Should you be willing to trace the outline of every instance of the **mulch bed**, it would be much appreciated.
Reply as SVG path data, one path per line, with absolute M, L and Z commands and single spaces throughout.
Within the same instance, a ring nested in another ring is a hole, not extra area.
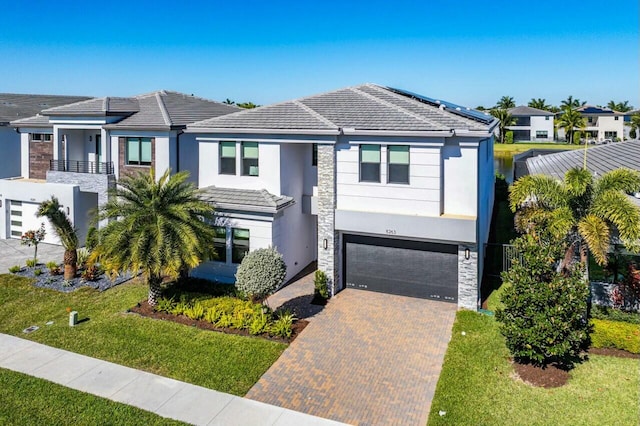
M 521 380 L 530 385 L 545 388 L 553 388 L 560 387 L 567 383 L 569 376 L 568 371 L 559 368 L 553 365 L 550 365 L 545 368 L 543 368 L 528 364 L 521 364 L 514 361 L 513 365 L 516 373 Z
M 283 343 L 291 343 L 303 330 L 307 326 L 309 322 L 305 320 L 298 320 L 293 323 L 292 328 L 293 332 L 291 338 L 287 339 L 271 336 L 267 334 L 255 335 L 251 335 L 247 330 L 243 330 L 232 328 L 219 328 L 207 321 L 201 320 L 194 320 L 182 315 L 176 315 L 164 312 L 157 312 L 144 300 L 128 311 L 142 316 L 156 319 L 170 321 L 181 324 L 196 327 L 200 329 L 251 337 L 256 337 Z
M 613 348 L 590 348 L 588 352 L 590 354 L 609 356 L 624 358 L 640 359 L 640 354 L 636 354 L 619 349 Z

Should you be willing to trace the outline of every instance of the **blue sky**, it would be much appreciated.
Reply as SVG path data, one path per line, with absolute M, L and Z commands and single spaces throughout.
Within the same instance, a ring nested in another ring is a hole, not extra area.
M 473 107 L 493 105 L 502 95 L 513 96 L 518 104 L 525 104 L 533 97 L 541 97 L 555 105 L 570 95 L 594 104 L 626 100 L 640 108 L 640 48 L 638 1 L 486 1 L 295 1 L 137 1 L 83 2 L 5 1 L 0 21 L 0 92 L 126 96 L 161 89 L 175 90 L 217 100 L 229 99 L 266 104 L 366 82 L 392 86 Z

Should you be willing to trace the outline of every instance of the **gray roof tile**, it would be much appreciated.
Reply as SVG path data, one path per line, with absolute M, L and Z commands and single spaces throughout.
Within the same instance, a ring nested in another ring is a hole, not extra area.
M 228 129 L 338 130 L 342 128 L 353 128 L 357 130 L 390 131 L 447 131 L 458 129 L 487 131 L 491 126 L 421 101 L 412 97 L 403 95 L 386 87 L 370 84 L 357 86 L 240 112 L 195 123 L 187 127 L 191 129 L 221 128 Z
M 48 116 L 43 116 L 39 114 L 34 116 L 12 121 L 11 124 L 14 127 L 42 127 L 53 128 L 52 124 L 50 124 Z
M 551 112 L 539 109 L 526 106 L 518 106 L 508 110 L 509 114 L 513 116 L 554 116 L 555 114 Z
M 89 97 L 79 96 L 40 95 L 30 94 L 20 94 L 0 93 L 0 124 L 5 124 L 12 121 L 29 117 L 34 116 L 45 109 L 62 105 L 69 104 L 84 100 L 90 99 Z
M 286 196 L 279 196 L 272 194 L 265 190 L 253 190 L 210 186 L 200 189 L 200 196 L 204 201 L 211 202 L 215 208 L 221 209 L 247 211 L 268 212 L 274 213 L 294 203 L 294 198 Z
M 619 168 L 627 168 L 640 171 L 640 140 L 621 142 L 594 147 L 587 149 L 587 168 L 592 172 L 601 175 L 609 171 Z M 584 150 L 573 150 L 559 153 L 543 155 L 527 159 L 526 163 L 530 174 L 545 174 L 559 179 L 563 179 L 566 171 L 574 167 L 582 167 L 584 159 Z
M 102 97 L 100 98 L 95 98 L 67 105 L 60 106 L 43 110 L 41 114 L 52 116 L 95 116 L 118 115 L 126 115 L 139 111 L 138 101 L 134 98 L 116 97 Z

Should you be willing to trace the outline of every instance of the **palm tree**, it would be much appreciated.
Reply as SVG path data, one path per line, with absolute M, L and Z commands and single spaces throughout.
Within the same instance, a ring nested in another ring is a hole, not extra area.
M 538 109 L 548 111 L 550 110 L 551 106 L 546 103 L 546 99 L 542 98 L 533 98 L 529 101 L 528 105 L 529 107 Z
M 566 242 L 566 254 L 560 268 L 566 268 L 573 262 L 575 250 L 579 250 L 581 263 L 586 264 L 587 249 L 591 251 L 598 264 L 606 265 L 608 251 L 612 242 L 612 234 L 615 229 L 620 239 L 629 251 L 636 252 L 640 249 L 640 209 L 625 195 L 640 190 L 640 172 L 627 169 L 616 169 L 606 173 L 596 180 L 587 168 L 574 168 L 567 171 L 563 181 L 544 175 L 530 175 L 522 177 L 511 186 L 509 198 L 511 211 L 517 212 L 516 225 L 519 231 L 534 235 L 543 229 Z
M 514 108 L 515 106 L 514 98 L 509 96 L 502 96 L 496 105 L 495 109 L 507 109 Z
M 626 112 L 630 111 L 634 108 L 633 107 L 629 105 L 629 101 L 625 101 L 617 103 L 615 101 L 611 100 L 607 105 L 608 108 L 615 111 L 622 112 Z
M 36 214 L 39 217 L 46 217 L 51 224 L 55 233 L 58 237 L 65 250 L 63 259 L 64 269 L 64 280 L 70 280 L 75 277 L 77 270 L 77 257 L 78 239 L 76 231 L 68 217 L 61 209 L 58 199 L 53 195 L 50 200 L 45 201 L 40 204 Z
M 562 101 L 560 106 L 562 110 L 572 109 L 581 107 L 582 106 L 586 105 L 586 101 L 582 101 L 582 103 L 578 98 L 574 99 L 572 95 L 569 95 L 567 99 Z
M 624 124 L 628 125 L 631 129 L 630 130 L 630 136 L 633 140 L 639 136 L 638 134 L 640 130 L 640 112 L 639 112 L 632 114 L 629 121 Z
M 161 284 L 163 277 L 177 278 L 184 270 L 197 267 L 202 261 L 216 257 L 212 242 L 215 236 L 214 228 L 210 224 L 213 220 L 213 207 L 199 198 L 197 190 L 194 185 L 187 181 L 189 174 L 185 171 L 172 175 L 168 169 L 156 182 L 153 171 L 122 178 L 118 183 L 118 187 L 112 192 L 108 202 L 99 208 L 98 220 L 111 220 L 100 232 L 100 241 L 91 257 L 91 261 L 99 261 L 104 268 L 112 274 L 127 271 L 141 271 L 149 286 L 148 303 L 153 307 L 161 294 Z
M 585 118 L 577 111 L 573 109 L 566 109 L 558 118 L 556 123 L 556 127 L 560 128 L 565 130 L 565 133 L 568 137 L 569 144 L 574 144 L 574 131 L 586 128 L 585 127 Z
M 500 143 L 504 143 L 507 130 L 507 127 L 515 125 L 516 121 L 515 117 L 509 114 L 506 109 L 495 109 L 491 110 L 491 115 L 492 115 L 499 120 L 499 126 L 498 124 Z

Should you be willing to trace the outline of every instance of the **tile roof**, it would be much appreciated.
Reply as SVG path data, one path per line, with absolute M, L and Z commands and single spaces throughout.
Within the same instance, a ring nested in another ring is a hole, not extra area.
M 463 111 L 448 110 L 445 105 L 437 106 L 432 103 L 408 93 L 374 84 L 364 84 L 359 86 L 351 87 L 245 111 L 197 122 L 187 126 L 193 131 L 210 128 L 221 129 L 316 130 L 329 130 L 338 131 L 346 128 L 358 130 L 385 131 L 449 131 L 453 130 L 488 131 L 495 121 L 491 118 L 480 120 L 465 115 Z
M 120 97 L 103 97 L 99 98 L 94 98 L 67 105 L 60 106 L 43 110 L 41 114 L 51 116 L 96 116 L 119 115 L 127 115 L 139 111 L 138 101 L 134 98 Z
M 609 171 L 619 168 L 627 168 L 636 170 L 640 170 L 640 140 L 621 142 L 592 147 L 587 150 L 587 167 L 591 172 L 601 175 Z M 563 179 L 566 171 L 574 167 L 582 167 L 584 156 L 584 150 L 572 150 L 559 153 L 543 155 L 526 159 L 527 168 L 530 174 L 545 174 L 559 179 Z
M 49 121 L 49 117 L 38 114 L 37 115 L 30 117 L 25 118 L 11 121 L 11 125 L 14 127 L 44 127 L 49 128 L 53 127 Z
M 90 99 L 89 97 L 79 96 L 44 95 L 28 94 L 20 94 L 0 93 L 0 124 L 6 124 L 14 120 L 21 119 L 33 116 L 45 109 L 62 105 L 69 104 L 84 100 Z
M 555 114 L 551 112 L 539 109 L 526 106 L 518 106 L 508 110 L 509 114 L 513 116 L 554 116 Z
M 182 127 L 190 123 L 208 118 L 215 117 L 239 111 L 239 107 L 209 100 L 177 92 L 162 90 L 134 97 L 139 107 L 139 111 L 125 118 L 117 123 L 104 126 L 111 129 L 126 128 L 143 128 Z
M 200 197 L 205 201 L 213 203 L 214 207 L 218 209 L 274 213 L 281 209 L 293 204 L 295 200 L 291 197 L 274 195 L 265 190 L 255 190 L 209 186 L 204 188 L 200 189 Z

